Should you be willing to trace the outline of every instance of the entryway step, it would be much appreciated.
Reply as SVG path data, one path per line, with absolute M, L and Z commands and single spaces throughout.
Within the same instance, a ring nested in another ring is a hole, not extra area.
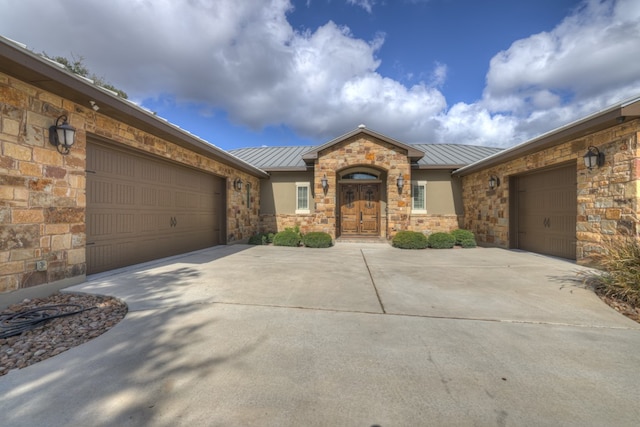
M 336 243 L 374 243 L 387 244 L 388 242 L 384 237 L 376 236 L 341 236 L 336 239 Z

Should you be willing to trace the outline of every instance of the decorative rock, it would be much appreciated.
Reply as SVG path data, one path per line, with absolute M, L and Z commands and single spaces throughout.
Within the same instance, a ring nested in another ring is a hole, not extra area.
M 27 310 L 45 305 L 68 304 L 78 304 L 85 308 L 93 308 L 77 314 L 52 319 L 41 324 L 35 328 L 24 332 L 21 335 L 0 339 L 0 376 L 7 374 L 12 369 L 20 369 L 42 360 L 52 357 L 102 334 L 123 319 L 127 312 L 126 304 L 121 301 L 111 297 L 80 294 L 62 294 L 58 293 L 46 298 L 27 300 L 3 310 L 0 316 Z

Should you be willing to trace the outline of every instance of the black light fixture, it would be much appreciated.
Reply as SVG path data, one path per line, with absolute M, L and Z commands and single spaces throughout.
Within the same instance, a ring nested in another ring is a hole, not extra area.
M 396 184 L 397 182 L 397 187 L 399 191 L 399 192 L 403 192 L 402 191 L 404 184 L 404 178 L 402 174 L 400 174 L 397 179 Z
M 324 192 L 326 193 L 328 188 L 328 180 L 326 175 L 325 173 L 323 177 L 321 180 L 321 184 Z
M 493 175 L 491 175 L 488 182 L 489 184 L 489 188 L 492 190 L 499 186 L 500 186 L 500 180 L 497 176 Z
M 241 179 L 242 178 L 238 178 L 234 180 L 233 184 L 234 188 L 238 191 L 240 191 L 242 190 L 243 182 Z
M 56 120 L 56 124 L 51 126 L 49 129 L 49 140 L 52 145 L 54 145 L 61 154 L 65 155 L 69 154 L 71 148 L 75 142 L 75 135 L 76 129 L 69 125 L 67 116 L 63 115 Z M 60 124 L 61 120 L 63 124 Z
M 584 162 L 586 167 L 590 170 L 597 166 L 598 167 L 603 166 L 605 157 L 604 154 L 600 152 L 598 148 L 594 146 L 589 146 L 587 153 L 583 156 Z

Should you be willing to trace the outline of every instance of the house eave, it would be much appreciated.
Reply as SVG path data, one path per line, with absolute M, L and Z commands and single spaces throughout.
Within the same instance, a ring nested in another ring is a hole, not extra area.
M 636 98 L 629 101 L 613 106 L 584 118 L 553 130 L 537 137 L 468 165 L 455 171 L 454 175 L 463 176 L 475 172 L 542 150 L 609 128 L 619 125 L 625 121 L 640 118 L 640 98 Z
M 227 153 L 223 150 L 165 120 L 108 90 L 95 85 L 48 60 L 28 51 L 17 43 L 0 36 L 0 72 L 90 109 L 90 100 L 100 107 L 99 113 L 190 150 L 228 165 L 260 178 L 268 177 L 267 173 Z

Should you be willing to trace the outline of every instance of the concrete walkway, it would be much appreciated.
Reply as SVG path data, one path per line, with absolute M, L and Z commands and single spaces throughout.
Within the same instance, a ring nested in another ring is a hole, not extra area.
M 570 262 L 523 252 L 489 249 L 402 251 L 383 244 L 342 243 L 330 249 L 234 246 L 218 247 L 175 258 L 91 277 L 88 282 L 68 290 L 114 295 L 128 302 L 130 312 L 120 324 L 96 339 L 38 364 L 0 377 L 0 425 L 5 426 L 382 426 L 637 426 L 640 419 L 637 397 L 640 383 L 640 325 L 615 312 L 582 286 L 575 273 L 583 269 Z

